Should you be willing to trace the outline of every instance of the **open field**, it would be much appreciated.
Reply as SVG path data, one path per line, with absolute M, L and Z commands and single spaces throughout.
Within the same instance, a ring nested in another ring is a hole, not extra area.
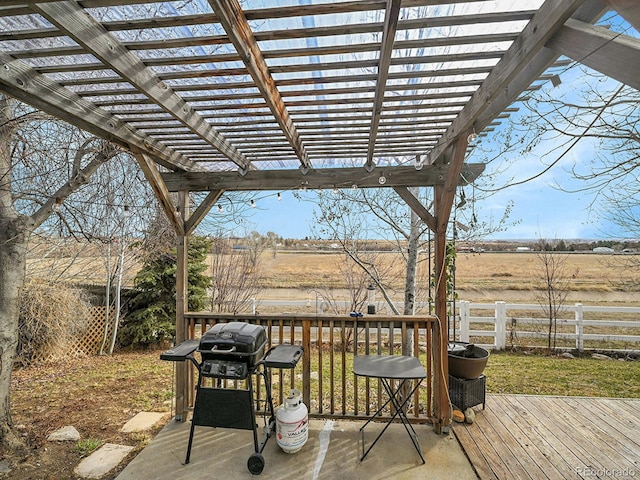
M 535 253 L 458 253 L 456 263 L 456 288 L 462 300 L 491 302 L 500 300 L 525 303 L 534 301 L 533 291 L 542 278 L 540 261 Z M 640 305 L 640 269 L 624 266 L 624 262 L 634 259 L 638 261 L 637 256 L 625 255 L 603 255 L 587 253 L 574 254 L 558 254 L 566 256 L 565 273 L 572 278 L 571 290 L 567 301 L 599 304 Z M 311 289 L 341 288 L 345 281 L 340 277 L 339 264 L 345 261 L 344 256 L 338 253 L 314 253 L 281 251 L 274 256 L 272 252 L 264 255 L 262 260 L 264 272 L 262 284 L 266 289 L 264 298 L 283 298 L 294 299 L 307 298 Z M 379 253 L 379 261 L 384 265 L 395 265 L 396 280 L 392 284 L 393 288 L 401 292 L 403 275 L 400 253 Z M 426 258 L 419 267 L 424 283 L 428 277 L 428 264 Z
M 533 291 L 542 279 L 542 267 L 536 252 L 458 253 L 456 261 L 456 289 L 461 300 L 485 302 L 503 301 L 525 303 L 534 302 Z M 345 281 L 340 267 L 348 260 L 337 250 L 313 251 L 290 250 L 264 251 L 261 258 L 262 271 L 260 299 L 308 299 L 310 290 L 344 289 Z M 606 255 L 590 253 L 558 253 L 565 258 L 565 274 L 571 278 L 570 292 L 567 301 L 603 305 L 607 304 L 637 306 L 640 302 L 640 255 Z M 93 255 L 74 256 L 74 252 L 63 252 L 43 259 L 36 254 L 29 259 L 30 273 L 37 276 L 56 275 L 82 283 L 104 284 L 104 261 L 94 248 Z M 392 252 L 375 253 L 375 260 L 380 270 L 388 269 L 392 275 L 386 277 L 394 298 L 401 301 L 404 281 L 404 264 L 400 253 Z M 428 258 L 423 253 L 419 260 L 418 275 L 419 285 L 428 285 L 429 269 Z M 131 285 L 139 264 L 131 264 L 124 276 L 124 285 Z M 77 262 L 69 267 L 72 258 Z M 635 267 L 626 266 L 635 261 Z

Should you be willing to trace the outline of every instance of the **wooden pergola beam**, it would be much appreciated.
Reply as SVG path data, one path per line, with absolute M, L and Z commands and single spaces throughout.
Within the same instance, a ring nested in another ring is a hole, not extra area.
M 510 83 L 518 74 L 538 53 L 571 15 L 575 12 L 585 0 L 547 0 L 534 15 L 519 36 L 485 80 L 453 122 L 438 144 L 427 153 L 426 165 L 442 161 L 442 155 L 456 140 L 461 135 L 466 135 L 472 131 L 474 123 L 493 102 L 499 102 L 502 107 L 507 106 L 504 102 L 509 100 L 513 101 L 522 91 L 510 88 Z M 498 110 L 498 105 L 494 104 L 494 111 Z
M 307 153 L 280 93 L 270 72 L 263 55 L 255 39 L 254 34 L 238 1 L 234 0 L 209 0 L 209 3 L 217 15 L 219 20 L 248 70 L 255 83 L 295 152 L 300 160 L 301 166 L 305 170 L 311 168 Z
M 69 90 L 38 73 L 28 65 L 0 51 L 0 62 L 3 66 L 0 70 L 0 87 L 15 98 L 64 120 L 86 131 L 126 148 L 133 146 L 148 153 L 158 163 L 171 170 L 197 170 L 197 164 L 145 134 L 133 128 L 111 113 L 98 107 Z
M 509 83 L 507 88 L 500 92 L 487 107 L 484 111 L 479 114 L 473 124 L 473 126 L 477 132 L 481 131 L 503 112 L 506 111 L 506 107 L 513 102 L 516 97 L 530 85 L 534 80 L 539 78 L 545 71 L 557 61 L 558 57 L 558 53 L 546 47 L 541 49 L 532 59 L 522 65 L 521 69 Z M 586 22 L 593 22 L 604 14 L 608 9 L 606 5 L 600 0 L 586 0 L 574 14 L 571 18 Z
M 63 1 L 54 3 L 33 4 L 33 8 L 91 53 L 133 85 L 142 93 L 175 117 L 182 123 L 205 140 L 242 169 L 246 170 L 252 168 L 250 162 L 231 144 L 205 121 L 178 95 L 165 83 L 158 79 L 154 72 L 126 48 L 99 23 L 91 18 L 76 2 Z
M 225 190 L 217 190 L 215 191 L 211 191 L 197 208 L 188 218 L 185 223 L 185 235 L 191 235 L 200 222 L 203 220 L 212 207 L 219 199 L 223 194 Z
M 411 209 L 428 227 L 431 231 L 435 231 L 436 227 L 436 220 L 433 216 L 417 197 L 406 187 L 394 187 L 394 189 L 399 196 L 404 200 Z
M 171 194 L 165 184 L 155 162 L 149 157 L 147 153 L 133 146 L 132 145 L 131 149 L 138 162 L 139 166 L 144 174 L 170 223 L 178 236 L 185 236 L 185 226 L 182 217 L 184 210 L 178 207 L 171 198 Z
M 305 174 L 296 169 L 280 170 L 257 170 L 248 172 L 243 176 L 233 172 L 162 173 L 161 177 L 168 190 L 173 192 L 187 190 L 192 192 L 225 190 L 232 191 L 287 190 L 302 188 L 317 189 L 351 188 L 355 185 L 359 188 L 380 188 L 380 175 L 385 175 L 384 187 L 401 187 L 430 186 L 444 183 L 449 174 L 450 166 L 446 165 L 426 166 L 421 170 L 417 170 L 413 167 L 378 167 L 374 173 L 360 167 L 350 168 L 313 169 Z M 457 184 L 464 185 L 475 180 L 484 171 L 484 164 L 465 164 L 463 179 L 459 174 Z
M 637 0 L 604 0 L 608 5 L 619 14 L 637 30 L 640 32 L 640 6 Z
M 379 124 L 387 87 L 387 83 L 393 50 L 401 3 L 401 0 L 388 0 L 386 5 L 384 25 L 377 69 L 377 77 L 373 102 L 373 108 L 371 119 L 370 133 L 365 167 L 368 171 L 374 168 L 373 159 L 376 143 Z
M 569 57 L 589 67 L 636 89 L 640 91 L 640 44 L 640 40 L 626 35 L 621 35 L 604 28 L 575 20 L 569 19 L 559 32 L 547 43 L 547 47 L 553 49 L 558 53 Z

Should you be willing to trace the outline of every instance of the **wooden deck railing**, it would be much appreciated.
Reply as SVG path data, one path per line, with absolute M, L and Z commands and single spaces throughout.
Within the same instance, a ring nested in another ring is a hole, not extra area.
M 371 415 L 386 399 L 379 381 L 356 377 L 353 372 L 353 355 L 404 354 L 418 357 L 427 372 L 427 377 L 411 399 L 408 415 L 412 422 L 427 422 L 433 413 L 433 332 L 436 320 L 430 316 L 368 316 L 355 318 L 343 316 L 321 315 L 239 315 L 205 312 L 191 313 L 185 313 L 186 338 L 197 338 L 213 325 L 220 322 L 241 321 L 264 326 L 268 334 L 268 347 L 280 344 L 296 344 L 304 347 L 304 355 L 294 370 L 271 370 L 274 407 L 281 404 L 290 389 L 295 388 L 301 391 L 311 417 L 361 419 Z M 192 371 L 188 375 L 186 401 L 189 407 L 193 405 L 196 374 Z M 264 400 L 264 389 L 256 386 L 256 394 L 260 400 Z M 393 412 L 387 411 L 381 415 L 380 420 L 390 416 Z

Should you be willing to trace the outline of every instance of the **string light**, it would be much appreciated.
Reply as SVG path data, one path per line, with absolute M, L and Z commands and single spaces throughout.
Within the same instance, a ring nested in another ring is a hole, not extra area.
M 458 208 L 462 208 L 466 203 L 466 197 L 464 191 L 464 189 L 461 189 L 460 201 L 459 202 L 456 206 Z
M 277 200 L 280 201 L 282 200 L 282 197 L 280 192 L 278 192 L 277 195 Z
M 419 171 L 420 170 L 423 168 L 423 160 L 421 156 L 419 155 L 417 155 L 415 161 L 415 169 Z
M 384 185 L 386 182 L 386 178 L 382 172 L 379 177 L 378 181 L 380 185 Z
M 256 205 L 253 198 L 252 200 L 251 198 L 250 203 L 251 208 L 256 208 Z
M 219 213 L 223 213 L 224 211 L 224 209 L 222 205 L 220 204 L 218 204 L 217 207 Z

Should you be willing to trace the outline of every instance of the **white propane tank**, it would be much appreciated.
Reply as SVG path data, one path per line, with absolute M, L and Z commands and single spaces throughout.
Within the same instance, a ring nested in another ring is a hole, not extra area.
M 301 392 L 292 388 L 288 397 L 284 400 L 284 404 L 277 409 L 276 414 L 276 434 L 277 442 L 284 452 L 289 453 L 295 453 L 303 447 L 308 438 L 308 409 L 301 399 Z

